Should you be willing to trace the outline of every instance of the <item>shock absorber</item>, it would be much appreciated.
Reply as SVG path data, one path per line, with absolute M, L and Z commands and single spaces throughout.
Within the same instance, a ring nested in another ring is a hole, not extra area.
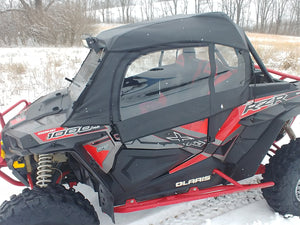
M 52 169 L 53 158 L 53 154 L 40 154 L 38 159 L 37 176 L 36 180 L 36 185 L 40 187 L 40 188 L 44 188 L 48 186 L 48 184 L 52 182 L 51 177 L 52 177 L 52 173 L 53 167 Z

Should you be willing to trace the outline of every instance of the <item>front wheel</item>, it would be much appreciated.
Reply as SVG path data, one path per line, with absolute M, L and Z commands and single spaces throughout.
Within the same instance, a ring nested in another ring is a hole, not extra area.
M 10 201 L 5 201 L 0 207 L 0 224 L 11 225 L 17 225 L 15 224 L 24 225 L 77 225 L 99 225 L 99 221 L 96 213 L 93 207 L 87 199 L 85 199 L 83 195 L 78 192 L 76 192 L 72 189 L 68 190 L 59 185 L 49 186 L 45 188 L 39 188 L 35 187 L 33 190 L 25 189 L 21 194 L 12 196 Z
M 268 188 L 263 189 L 263 195 L 269 205 L 277 212 L 283 215 L 289 215 L 300 216 L 300 139 L 296 139 L 295 141 L 291 141 L 288 145 L 281 146 L 283 147 L 275 153 L 277 154 L 271 158 L 269 163 L 266 167 L 266 171 L 263 175 L 263 182 L 273 181 L 275 182 L 275 186 Z

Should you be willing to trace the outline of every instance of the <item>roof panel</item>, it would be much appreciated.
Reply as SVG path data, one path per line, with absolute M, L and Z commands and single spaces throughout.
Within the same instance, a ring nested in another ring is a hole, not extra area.
M 244 32 L 236 25 L 232 22 L 228 16 L 223 13 L 205 13 L 207 14 L 189 15 L 184 15 L 169 17 L 148 22 L 137 23 L 123 26 L 108 30 L 100 33 L 97 37 L 106 43 L 107 49 L 110 51 L 124 51 L 144 48 L 161 45 L 166 45 L 171 43 L 184 42 L 212 42 L 226 45 L 243 49 L 248 49 L 246 41 L 244 36 Z

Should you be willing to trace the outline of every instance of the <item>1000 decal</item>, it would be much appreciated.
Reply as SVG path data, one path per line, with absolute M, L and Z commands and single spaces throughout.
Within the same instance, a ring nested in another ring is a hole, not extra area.
M 97 125 L 93 125 L 91 126 L 79 126 L 67 128 L 63 128 L 63 127 L 48 129 L 49 130 L 40 131 L 35 133 L 36 136 L 43 141 L 50 141 L 54 140 L 61 139 L 74 136 L 79 135 L 85 134 L 91 132 L 98 132 L 106 128 L 104 127 L 106 126 Z

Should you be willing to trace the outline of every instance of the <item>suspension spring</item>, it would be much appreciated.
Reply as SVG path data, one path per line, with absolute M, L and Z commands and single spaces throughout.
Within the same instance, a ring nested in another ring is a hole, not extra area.
M 37 171 L 37 178 L 36 185 L 40 187 L 40 188 L 44 188 L 48 186 L 48 184 L 52 182 L 51 178 L 52 176 L 52 172 L 53 168 L 52 167 L 53 155 L 51 154 L 40 154 L 39 157 Z

